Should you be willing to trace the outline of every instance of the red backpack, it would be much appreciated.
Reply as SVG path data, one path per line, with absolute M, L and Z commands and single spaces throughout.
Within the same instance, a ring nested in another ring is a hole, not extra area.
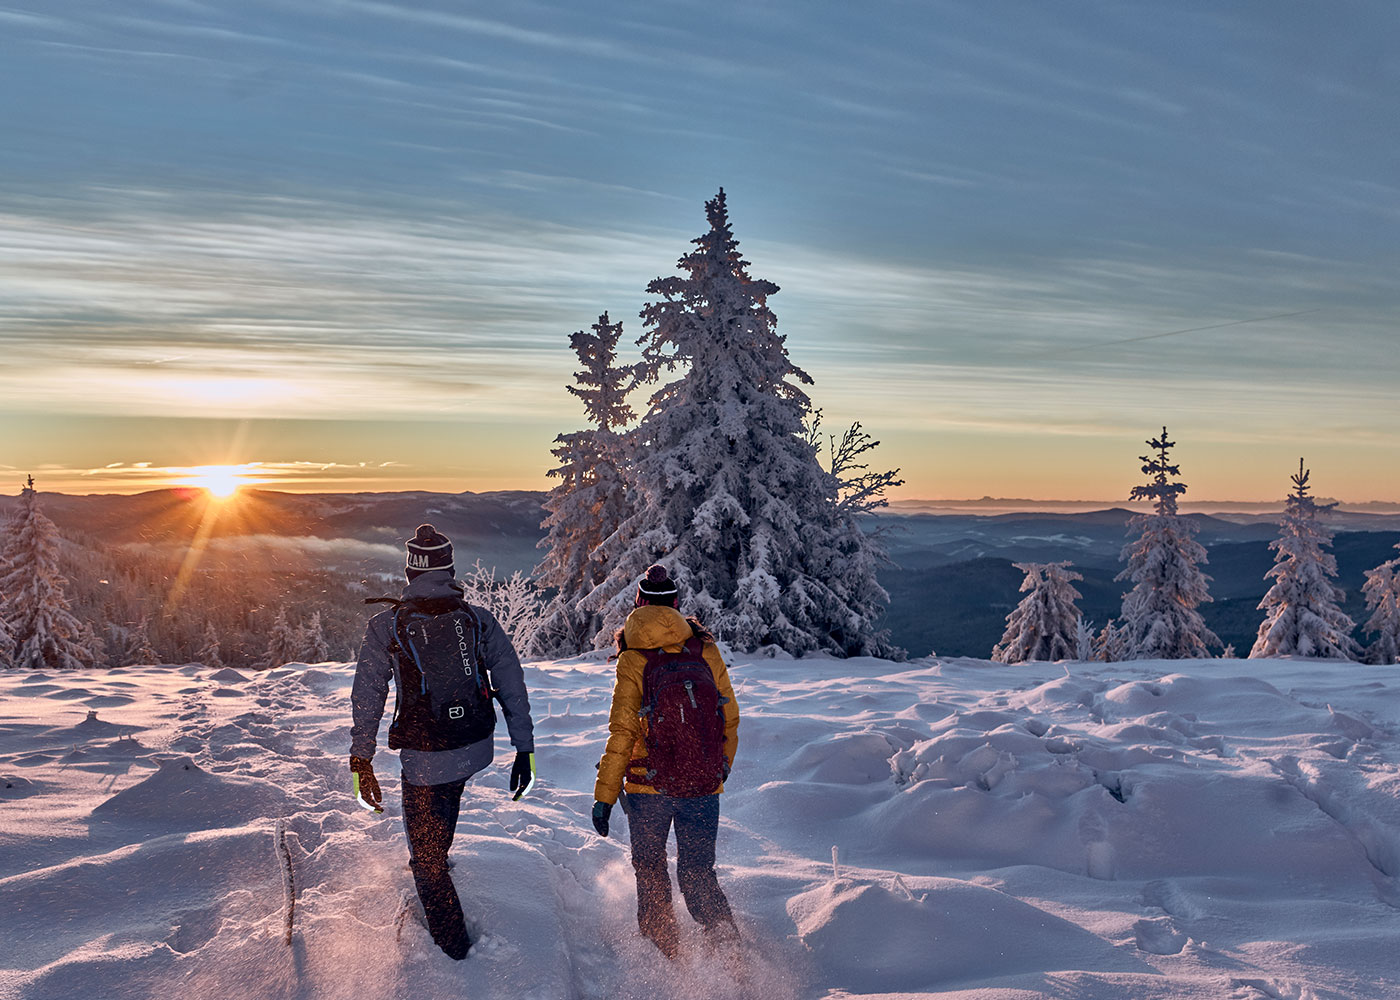
M 725 697 L 719 693 L 712 670 L 703 657 L 704 640 L 692 636 L 679 652 L 671 653 L 659 649 L 639 650 L 647 659 L 643 674 L 641 717 L 648 721 L 646 740 L 646 782 L 662 794 L 677 797 L 695 797 L 713 794 L 724 779 Z

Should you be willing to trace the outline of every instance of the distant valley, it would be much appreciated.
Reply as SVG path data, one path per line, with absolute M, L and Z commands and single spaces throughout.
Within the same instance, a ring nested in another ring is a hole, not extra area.
M 202 565 L 211 570 L 255 566 L 290 572 L 310 568 L 344 576 L 371 591 L 388 589 L 400 574 L 403 540 L 421 521 L 431 521 L 455 541 L 459 572 L 478 560 L 502 574 L 529 570 L 538 562 L 542 492 L 302 494 L 249 490 L 221 508 L 211 504 L 202 492 L 167 490 L 127 496 L 42 494 L 41 505 L 71 543 L 178 553 L 200 532 L 209 536 Z M 1117 613 L 1125 584 L 1114 582 L 1130 510 L 1115 508 L 1091 511 L 975 514 L 890 513 L 877 518 L 895 564 L 880 575 L 892 598 L 887 622 L 895 641 L 917 656 L 936 650 L 940 655 L 986 657 L 1001 634 L 1006 613 L 1017 603 L 1022 575 L 1012 563 L 1069 559 L 1083 576 L 1081 610 L 1098 627 Z M 1208 624 L 1242 656 L 1247 653 L 1262 615 L 1255 608 L 1267 588 L 1264 573 L 1273 562 L 1268 543 L 1277 535 L 1273 519 L 1267 514 L 1230 512 L 1220 515 L 1190 514 L 1209 553 L 1213 603 L 1202 608 Z M 1332 516 L 1340 586 L 1347 592 L 1345 610 L 1360 622 L 1365 616 L 1360 592 L 1364 571 L 1398 554 L 1400 515 L 1340 511 Z M 15 500 L 0 496 L 0 514 Z

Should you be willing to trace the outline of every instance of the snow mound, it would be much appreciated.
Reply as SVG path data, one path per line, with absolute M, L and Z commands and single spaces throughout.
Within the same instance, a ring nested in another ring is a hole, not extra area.
M 0 997 L 23 999 L 259 996 L 341 1000 L 378 996 L 719 1000 L 912 1000 L 1221 1000 L 1268 996 L 1301 1000 L 1380 1000 L 1400 996 L 1393 945 L 1400 928 L 1400 676 L 1391 668 L 1301 660 L 1024 664 L 945 659 L 911 669 L 868 658 L 740 659 L 730 665 L 743 715 L 739 756 L 722 800 L 717 867 L 742 932 L 736 955 L 714 952 L 676 894 L 684 955 L 670 964 L 638 933 L 624 813 L 606 841 L 588 819 L 614 675 L 605 663 L 585 658 L 527 666 L 541 782 L 516 803 L 505 789 L 512 753 L 498 730 L 495 763 L 468 783 L 454 847 L 452 876 L 482 944 L 465 963 L 446 959 L 401 904 L 410 891 L 395 755 L 376 756 L 387 811 L 373 816 L 353 806 L 344 765 L 352 664 L 295 665 L 238 682 L 201 665 L 40 676 L 0 671 Z M 124 685 L 140 695 L 134 703 L 80 724 L 83 702 Z M 293 945 L 287 946 L 281 842 L 296 873 Z
M 831 985 L 854 990 L 906 991 L 923 990 L 973 979 L 993 980 L 1023 973 L 1088 968 L 1126 972 L 1147 972 L 1147 967 L 1083 928 L 994 889 L 951 878 L 918 879 L 922 893 L 895 892 L 878 885 L 836 881 L 793 897 L 787 906 L 802 941 L 810 950 Z
M 352 677 L 344 674 L 334 674 L 324 669 L 318 668 L 307 668 L 300 671 L 295 675 L 302 685 L 318 694 L 330 694 L 336 691 L 349 686 Z
M 47 734 L 51 737 L 90 740 L 124 736 L 135 731 L 138 727 L 114 723 L 99 718 L 97 710 L 89 710 L 84 720 L 72 726 L 52 729 Z
M 248 679 L 246 675 L 232 668 L 223 668 L 211 674 L 208 679 L 224 683 L 246 683 Z
M 93 820 L 128 823 L 150 823 L 177 830 L 194 830 L 243 825 L 258 819 L 282 815 L 288 807 L 288 796 L 280 787 L 268 781 L 210 773 L 199 767 L 189 756 L 161 759 L 156 773 L 100 803 L 92 812 Z

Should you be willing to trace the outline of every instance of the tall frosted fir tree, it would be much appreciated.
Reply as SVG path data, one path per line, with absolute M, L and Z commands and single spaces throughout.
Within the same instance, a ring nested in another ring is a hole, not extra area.
M 59 535 L 56 526 L 40 510 L 32 476 L 20 496 L 18 507 L 0 534 L 0 594 L 5 595 L 0 610 L 13 642 L 11 660 L 13 666 L 36 669 L 68 669 L 92 666 L 95 653 L 86 642 L 83 626 L 73 615 L 63 592 L 68 581 L 59 572 Z
M 1249 655 L 1251 659 L 1288 655 L 1336 659 L 1354 659 L 1359 649 L 1351 635 L 1355 623 L 1338 607 L 1345 594 L 1330 581 L 1338 575 L 1335 557 L 1323 547 L 1331 545 L 1332 531 L 1318 522 L 1318 516 L 1330 510 L 1336 504 L 1319 504 L 1309 494 L 1309 474 L 1300 458 L 1299 473 L 1291 477 L 1295 489 L 1286 499 L 1286 507 L 1280 526 L 1280 537 L 1269 545 L 1275 552 L 1275 564 L 1265 575 L 1275 580 L 1258 607 L 1267 612 Z
M 1082 575 L 1072 570 L 1068 561 L 1049 563 L 1013 563 L 1026 574 L 1020 588 L 1027 595 L 1007 617 L 1007 625 L 1001 641 L 992 651 L 991 660 L 1006 663 L 1071 659 L 1080 655 L 1081 635 L 1081 615 L 1074 602 L 1082 596 L 1071 582 L 1083 579 Z
M 548 552 L 535 571 L 537 585 L 558 590 L 532 650 L 540 655 L 575 653 L 589 647 L 599 625 L 590 609 L 579 604 L 608 573 L 598 544 L 615 532 L 629 512 L 627 485 L 622 470 L 627 460 L 627 443 L 622 431 L 636 416 L 625 400 L 636 381 L 632 367 L 617 365 L 616 347 L 622 332 L 622 323 L 611 324 L 605 312 L 588 332 L 574 332 L 569 341 L 582 366 L 568 390 L 582 401 L 591 428 L 557 436 L 553 453 L 561 464 L 547 474 L 560 480 L 544 501 L 546 537 L 538 544 Z
M 1124 547 L 1119 559 L 1129 564 L 1115 579 L 1132 581 L 1135 587 L 1124 596 L 1118 624 L 1118 659 L 1177 659 L 1209 656 L 1208 647 L 1223 645 L 1205 623 L 1197 608 L 1211 599 L 1207 587 L 1209 578 L 1198 567 L 1208 561 L 1205 549 L 1194 539 L 1196 525 L 1179 517 L 1177 499 L 1188 488 L 1177 480 L 1179 467 L 1170 463 L 1169 452 L 1173 445 L 1164 426 L 1160 437 L 1146 442 L 1157 454 L 1141 456 L 1143 473 L 1149 477 L 1148 483 L 1131 489 L 1130 499 L 1152 501 L 1153 511 L 1134 516 L 1129 522 L 1129 531 L 1138 531 L 1138 538 Z
M 1366 572 L 1366 581 L 1363 587 L 1367 607 L 1371 614 L 1365 626 L 1366 633 L 1377 636 L 1366 650 L 1366 663 L 1387 665 L 1400 662 L 1400 560 L 1392 559 Z
M 630 607 L 637 580 L 653 561 L 665 565 L 686 595 L 684 606 L 735 648 L 749 651 L 772 645 L 794 653 L 824 649 L 841 655 L 872 651 L 877 641 L 871 615 L 832 585 L 836 539 L 834 509 L 838 484 L 822 466 L 803 429 L 812 407 L 801 386 L 813 380 L 790 360 L 768 301 L 779 287 L 749 274 L 730 226 L 724 192 L 705 204 L 710 227 L 678 263 L 681 274 L 653 280 L 646 290 L 656 298 L 643 308 L 641 379 L 662 384 L 650 397 L 648 410 L 632 434 L 635 511 L 601 547 L 612 571 L 587 602 L 605 614 L 597 641 L 604 644 Z M 871 574 L 866 587 L 878 587 Z

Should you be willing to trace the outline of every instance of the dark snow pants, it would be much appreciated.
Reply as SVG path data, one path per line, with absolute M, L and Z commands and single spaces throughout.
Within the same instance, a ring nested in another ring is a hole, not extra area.
M 665 955 L 673 958 L 679 951 L 679 934 L 672 907 L 670 878 L 667 866 L 667 845 L 670 829 L 674 824 L 677 846 L 677 881 L 690 915 L 708 931 L 733 926 L 733 917 L 727 898 L 720 887 L 714 870 L 719 814 L 719 795 L 690 798 L 678 798 L 657 794 L 628 795 L 628 817 L 633 865 L 636 873 L 639 926 L 643 934 L 650 938 Z
M 447 858 L 454 836 L 465 779 L 444 784 L 425 786 L 402 784 L 403 819 L 408 840 L 411 870 L 432 938 L 449 957 L 460 960 L 466 956 L 470 943 L 459 899 L 449 872 Z

